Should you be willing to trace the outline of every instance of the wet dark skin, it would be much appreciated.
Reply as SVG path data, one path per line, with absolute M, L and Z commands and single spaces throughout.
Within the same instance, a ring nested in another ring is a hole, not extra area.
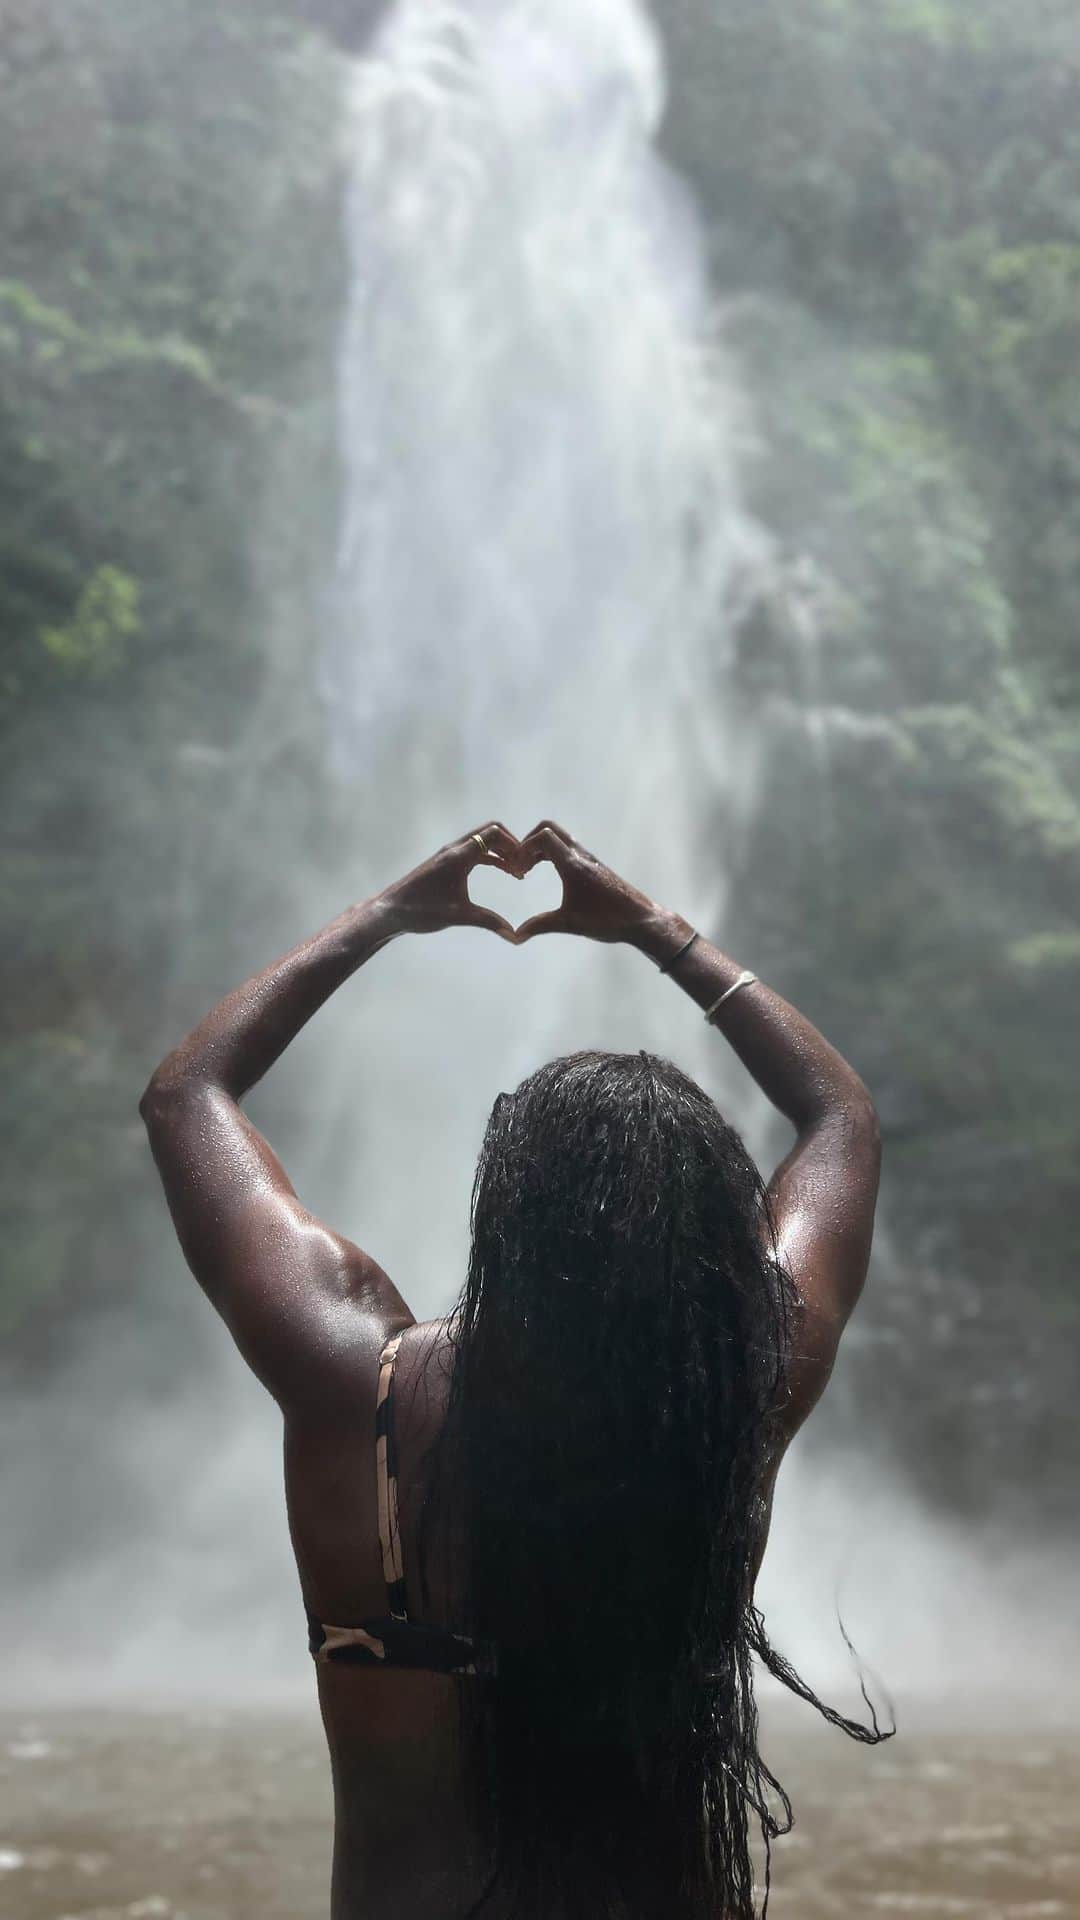
M 444 1410 L 451 1353 L 443 1321 L 418 1322 L 390 1277 L 371 1256 L 306 1209 L 272 1149 L 247 1119 L 240 1103 L 325 1000 L 381 948 L 401 937 L 469 925 L 517 946 L 548 933 L 627 945 L 658 966 L 667 964 L 694 932 L 691 923 L 620 878 L 554 821 L 543 821 L 520 841 L 500 822 L 490 821 L 450 842 L 405 877 L 356 905 L 227 996 L 156 1068 L 140 1105 L 177 1233 L 190 1268 L 282 1413 L 289 1522 L 304 1601 L 322 1622 L 351 1624 L 386 1611 L 378 1544 L 373 1426 L 378 1354 L 390 1335 L 405 1329 L 396 1369 L 402 1545 L 408 1587 L 418 1592 L 410 1488 Z M 760 981 L 739 988 L 713 1016 L 716 1027 L 794 1130 L 794 1142 L 769 1183 L 781 1252 L 801 1301 L 768 1493 L 787 1445 L 821 1396 L 867 1271 L 879 1174 L 881 1137 L 871 1096 L 857 1073 L 795 1008 Z M 316 1670 L 336 1794 L 331 1920 L 459 1920 L 487 1883 L 462 1815 L 453 1736 L 454 1678 L 433 1673 L 321 1664 Z M 564 903 L 517 928 L 468 899 L 468 874 L 485 864 L 519 879 L 545 860 L 561 875 Z M 679 989 L 704 1010 L 737 979 L 743 967 L 700 936 L 656 991 Z M 437 1588 L 424 1618 L 456 1626 Z M 503 1920 L 497 1892 L 481 1909 L 484 1920 Z

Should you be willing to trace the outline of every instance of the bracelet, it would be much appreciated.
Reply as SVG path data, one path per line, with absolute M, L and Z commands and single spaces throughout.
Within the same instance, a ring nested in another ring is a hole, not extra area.
M 669 961 L 658 969 L 661 974 L 668 973 L 679 959 L 694 943 L 700 937 L 696 929 L 687 941 L 678 950 Z
M 744 970 L 730 987 L 705 1011 L 704 1017 L 707 1023 L 720 1006 L 741 987 L 757 980 L 757 975 L 748 970 Z

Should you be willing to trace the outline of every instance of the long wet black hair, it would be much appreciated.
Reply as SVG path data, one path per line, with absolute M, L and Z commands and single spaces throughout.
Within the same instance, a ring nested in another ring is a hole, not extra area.
M 766 1905 L 770 1840 L 791 1824 L 790 1802 L 759 1753 L 751 1656 L 858 1739 L 886 1737 L 823 1706 L 770 1645 L 752 1594 L 767 1521 L 766 1493 L 797 1310 L 794 1288 L 779 1259 L 766 1188 L 740 1137 L 703 1089 L 668 1059 L 587 1050 L 551 1061 L 494 1103 L 475 1175 L 468 1277 L 448 1323 L 454 1357 L 445 1422 L 428 1459 L 419 1528 L 421 1574 L 440 1551 L 455 1624 L 498 1649 L 498 1677 L 458 1680 L 463 1773 L 473 1826 L 514 1920 L 754 1920 L 751 1815 L 764 1838 Z

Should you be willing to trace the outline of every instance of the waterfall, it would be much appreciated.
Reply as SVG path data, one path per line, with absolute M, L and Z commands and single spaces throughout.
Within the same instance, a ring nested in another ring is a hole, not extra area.
M 344 506 L 320 672 L 338 774 L 357 783 L 366 820 L 413 863 L 490 816 L 521 833 L 551 815 L 634 884 L 712 930 L 722 915 L 725 861 L 716 826 L 736 827 L 750 764 L 717 699 L 730 645 L 724 609 L 733 569 L 759 538 L 739 508 L 731 459 L 740 406 L 712 325 L 702 232 L 689 194 L 655 149 L 665 93 L 660 41 L 637 0 L 461 0 L 454 7 L 402 0 L 352 79 L 346 224 L 351 278 L 338 367 Z M 366 1095 L 406 1128 L 438 1240 L 412 1215 L 402 1235 L 400 1178 L 376 1182 L 356 1226 L 415 1267 L 400 1283 L 418 1312 L 444 1309 L 463 1272 L 464 1235 L 447 1263 L 446 1223 L 460 1223 L 484 1113 L 495 1093 L 553 1053 L 591 1044 L 672 1052 L 716 1089 L 730 1062 L 677 991 L 636 954 L 551 938 L 516 951 L 475 931 L 398 944 L 363 983 L 380 1007 L 363 1042 Z M 549 896 L 518 910 L 477 874 L 472 894 L 517 919 L 560 896 L 549 869 Z M 318 1146 L 347 1118 L 342 1103 Z
M 725 912 L 732 845 L 753 814 L 779 732 L 765 710 L 749 728 L 727 696 L 734 609 L 749 579 L 784 606 L 794 660 L 791 692 L 818 776 L 813 802 L 831 819 L 832 777 L 813 579 L 804 562 L 785 568 L 738 498 L 739 456 L 754 424 L 718 333 L 703 230 L 691 196 L 656 147 L 666 91 L 661 44 L 638 0 L 400 0 L 352 79 L 345 220 L 350 276 L 338 365 L 343 507 L 320 676 L 338 777 L 355 785 L 366 847 L 388 846 L 364 871 L 374 887 L 441 844 L 492 815 L 520 833 L 550 814 L 632 882 L 706 929 L 746 964 Z M 553 936 L 519 949 L 469 930 L 394 944 L 320 1020 L 337 1035 L 308 1180 L 331 1217 L 383 1260 L 418 1316 L 446 1311 L 465 1273 L 468 1192 L 484 1119 L 495 1093 L 553 1054 L 586 1045 L 652 1049 L 675 1058 L 719 1100 L 767 1173 L 777 1138 L 774 1114 L 735 1058 L 675 987 L 634 952 Z M 760 1593 L 780 1645 L 859 1710 L 833 1608 L 838 1599 L 863 1654 L 914 1690 L 979 1683 L 1014 1641 L 1019 1610 L 1011 1588 L 988 1608 L 986 1562 L 925 1512 L 844 1415 L 843 1355 L 809 1455 L 800 1441 L 783 1475 Z M 472 894 L 516 918 L 558 900 L 558 887 L 520 912 L 478 872 Z M 356 1136 L 361 1087 L 364 1159 L 341 1178 L 340 1140 Z M 967 1622 L 982 1609 L 962 1655 L 940 1626 L 952 1606 Z M 881 1287 L 893 1278 L 884 1218 L 874 1261 Z M 864 1309 L 848 1342 L 876 1337 Z
M 723 352 L 695 202 L 657 149 L 666 96 L 662 45 L 639 0 L 398 0 L 367 54 L 350 68 L 343 242 L 350 267 L 336 375 L 341 465 L 340 522 L 317 662 L 306 658 L 307 583 L 277 531 L 303 511 L 287 434 L 251 528 L 263 651 L 234 746 L 179 740 L 176 769 L 153 768 L 190 817 L 185 866 L 159 875 L 178 1006 L 221 950 L 221 990 L 236 983 L 240 950 L 253 969 L 462 832 L 496 815 L 519 833 L 550 813 L 633 883 L 706 930 L 750 967 L 726 908 L 730 861 L 768 773 L 769 717 L 736 724 L 726 695 L 739 581 L 779 578 L 769 540 L 739 503 L 739 454 L 752 425 L 736 372 Z M 161 1401 L 145 1396 L 139 1357 L 160 1331 L 123 1310 L 85 1319 L 67 1372 L 44 1398 L 29 1380 L 11 1452 L 21 1460 L 12 1554 L 40 1534 L 42 1513 L 74 1542 L 56 1573 L 21 1584 L 4 1617 L 28 1698 L 271 1695 L 279 1686 L 311 1703 L 311 1669 L 282 1496 L 279 1416 L 182 1270 L 162 1213 L 160 1260 L 187 1298 L 207 1359 Z M 715 1095 L 767 1172 L 775 1134 L 767 1102 L 678 988 L 632 951 L 555 937 L 516 950 L 480 931 L 394 942 L 320 1012 L 250 1102 L 308 1205 L 380 1259 L 419 1318 L 445 1312 L 465 1275 L 468 1189 L 492 1097 L 552 1054 L 590 1045 L 667 1053 Z M 1023 1649 L 1033 1637 L 1049 1690 L 1069 1668 L 1073 1566 L 1064 1547 L 1038 1567 L 970 1546 L 953 1521 L 929 1516 L 844 1413 L 843 1355 L 823 1410 L 783 1471 L 762 1586 L 773 1637 L 824 1690 L 847 1665 L 831 1612 L 836 1580 L 853 1637 L 890 1679 L 962 1698 L 1032 1681 Z M 813 748 L 801 803 L 831 819 L 836 729 L 891 724 L 831 706 L 815 620 L 815 579 L 793 574 L 789 690 Z M 330 788 L 308 712 L 296 727 L 295 682 L 315 672 L 322 695 L 334 792 L 355 800 L 356 835 L 310 859 L 310 822 L 290 823 L 291 783 Z M 207 912 L 242 859 L 258 871 L 277 948 L 259 949 Z M 540 869 L 512 899 L 513 882 L 478 869 L 473 896 L 518 918 L 559 897 Z M 80 1509 L 92 1479 L 69 1474 L 81 1456 L 101 1464 L 102 1542 Z M 871 1288 L 895 1281 L 880 1225 Z M 881 1337 L 868 1302 L 844 1342 Z M 109 868 L 129 890 L 126 825 Z M 285 766 L 285 798 L 267 812 L 267 783 Z M 132 1165 L 144 1153 L 132 1093 Z
M 265 833 L 266 767 L 283 744 L 303 766 L 312 747 L 290 704 L 304 619 L 290 581 L 268 564 L 266 671 L 233 753 L 213 764 L 232 828 L 267 873 L 279 951 L 486 818 L 501 817 L 518 834 L 550 814 L 638 887 L 713 932 L 722 928 L 727 848 L 753 798 L 756 744 L 728 725 L 722 693 L 730 645 L 725 609 L 734 576 L 763 539 L 740 512 L 733 470 L 742 409 L 713 326 L 702 233 L 691 197 L 656 151 L 665 83 L 659 40 L 637 0 L 400 0 L 368 54 L 352 65 L 345 129 L 347 290 L 337 368 L 341 485 L 336 562 L 324 596 L 319 676 L 333 779 L 357 826 L 312 863 L 283 803 Z M 249 1103 L 308 1206 L 379 1259 L 419 1318 L 447 1311 L 465 1275 L 469 1186 L 493 1096 L 551 1055 L 583 1046 L 654 1050 L 676 1058 L 743 1121 L 768 1116 L 751 1082 L 690 1002 L 637 952 L 559 936 L 514 949 L 485 932 L 465 929 L 392 943 L 320 1011 Z M 26 1688 L 37 1699 L 94 1690 L 104 1640 L 110 1693 L 310 1694 L 310 1665 L 282 1498 L 279 1414 L 191 1289 L 191 1306 L 224 1393 L 208 1423 L 204 1382 L 115 1426 L 119 1484 L 138 1487 L 129 1544 L 64 1571 L 32 1602 L 39 1655 L 26 1664 Z M 471 891 L 518 921 L 560 895 L 550 868 L 515 883 L 481 868 Z M 297 474 L 280 459 L 252 533 L 260 561 L 281 521 L 300 511 Z M 115 1332 L 109 1325 L 79 1353 L 82 1372 L 113 1379 Z M 208 809 L 200 859 L 232 858 Z M 195 901 L 176 938 L 196 938 Z
M 545 809 L 554 783 L 567 784 L 567 748 L 588 753 L 589 774 L 570 774 L 569 789 L 595 838 L 625 822 L 627 754 L 637 770 L 627 823 L 636 839 L 659 810 L 658 850 L 688 803 L 678 746 L 700 702 L 708 647 L 723 647 L 717 618 L 738 525 L 725 433 L 727 402 L 710 346 L 702 235 L 687 194 L 653 149 L 664 94 L 659 42 L 634 0 L 433 6 L 426 0 L 402 0 L 375 50 L 354 75 L 347 235 L 352 278 L 340 362 L 341 439 L 346 491 L 324 678 L 339 764 L 355 771 L 407 714 L 412 742 L 447 749 L 466 806 L 496 790 L 529 814 Z

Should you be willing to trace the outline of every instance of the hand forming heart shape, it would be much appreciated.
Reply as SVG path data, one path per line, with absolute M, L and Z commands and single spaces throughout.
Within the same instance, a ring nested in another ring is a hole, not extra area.
M 522 841 L 497 819 L 459 837 L 383 892 L 380 899 L 395 932 L 433 932 L 456 926 L 482 927 L 513 944 L 522 945 L 539 933 L 580 934 L 605 943 L 636 937 L 643 925 L 655 923 L 662 911 L 647 896 L 614 873 L 553 820 L 542 820 Z M 516 924 L 469 893 L 469 882 L 481 871 L 480 887 L 508 904 L 507 883 L 514 884 L 513 912 L 520 912 L 522 904 L 540 906 Z M 519 888 L 538 867 L 552 869 L 531 882 L 524 902 Z M 547 908 L 531 899 L 538 889 L 554 904 Z M 561 895 L 556 900 L 553 889 L 561 880 Z
M 564 889 L 561 877 L 549 859 L 544 859 L 527 873 L 519 877 L 494 866 L 477 865 L 468 876 L 468 897 L 475 904 L 494 911 L 507 920 L 515 932 L 531 917 L 561 908 L 564 900 Z

